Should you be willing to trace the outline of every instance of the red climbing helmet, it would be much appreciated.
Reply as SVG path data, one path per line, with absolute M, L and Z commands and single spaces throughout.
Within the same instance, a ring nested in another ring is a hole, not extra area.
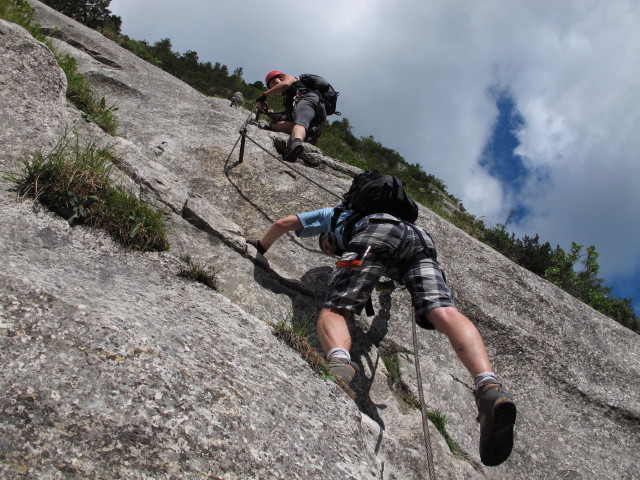
M 275 70 L 268 73 L 265 78 L 265 84 L 268 88 L 269 84 L 269 81 L 275 77 L 277 76 L 284 75 L 284 73 L 280 71 Z

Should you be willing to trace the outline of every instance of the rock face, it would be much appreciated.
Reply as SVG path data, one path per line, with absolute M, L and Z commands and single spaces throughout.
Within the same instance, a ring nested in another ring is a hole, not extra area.
M 74 227 L 29 201 L 20 201 L 8 180 L 0 180 L 0 366 L 0 474 L 4 478 L 428 479 L 420 415 L 389 388 L 383 354 L 397 360 L 406 389 L 418 396 L 408 297 L 401 288 L 374 294 L 376 317 L 356 316 L 350 326 L 355 345 L 353 354 L 365 373 L 355 384 L 356 399 L 314 373 L 298 354 L 275 337 L 268 323 L 312 324 L 322 300 L 331 263 L 317 251 L 315 241 L 286 236 L 263 259 L 244 239 L 259 237 L 273 220 L 285 215 L 335 204 L 356 170 L 310 147 L 294 166 L 278 161 L 276 145 L 283 138 L 250 125 L 242 163 L 238 160 L 237 134 L 250 112 L 229 107 L 228 99 L 208 98 L 93 31 L 32 0 L 38 24 L 56 31 L 55 47 L 77 58 L 79 68 L 118 109 L 119 137 L 110 137 L 88 122 L 65 98 L 66 81 L 48 49 L 19 27 L 0 20 L 0 137 L 3 172 L 15 169 L 22 153 L 50 150 L 67 131 L 111 148 L 120 160 L 118 178 L 132 192 L 164 213 L 172 247 L 164 254 L 127 253 L 100 232 Z M 446 416 L 448 432 L 460 449 L 453 455 L 435 428 L 429 428 L 438 479 L 552 479 L 637 478 L 640 470 L 640 337 L 514 264 L 423 207 L 418 221 L 432 233 L 461 310 L 479 326 L 498 374 L 515 397 L 519 408 L 514 453 L 506 463 L 493 469 L 481 466 L 477 452 L 478 428 L 470 381 L 442 334 L 418 331 L 418 350 L 428 407 Z M 184 256 L 217 269 L 221 293 L 177 276 Z

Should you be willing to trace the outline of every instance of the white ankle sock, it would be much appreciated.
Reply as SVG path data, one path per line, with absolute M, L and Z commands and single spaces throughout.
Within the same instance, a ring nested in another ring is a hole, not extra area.
M 493 372 L 482 372 L 475 377 L 474 383 L 474 387 L 476 390 L 482 386 L 488 384 L 494 383 L 498 383 L 496 376 Z
M 350 360 L 351 360 L 350 354 L 347 350 L 340 348 L 334 348 L 330 350 L 329 351 L 326 356 L 327 360 L 331 360 L 331 358 L 344 358 Z

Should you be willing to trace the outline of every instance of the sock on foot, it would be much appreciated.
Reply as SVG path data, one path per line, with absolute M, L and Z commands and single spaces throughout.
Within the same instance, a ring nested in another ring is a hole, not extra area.
M 347 350 L 340 348 L 333 348 L 327 353 L 326 357 L 328 361 L 332 359 L 333 358 L 344 358 L 348 360 L 351 360 L 350 354 Z
M 485 385 L 490 384 L 498 383 L 496 376 L 493 372 L 482 372 L 475 377 L 474 383 L 474 387 L 476 391 L 481 387 Z

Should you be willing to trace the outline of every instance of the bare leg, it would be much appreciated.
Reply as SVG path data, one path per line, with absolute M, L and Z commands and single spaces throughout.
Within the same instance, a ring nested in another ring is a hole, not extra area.
M 350 383 L 359 370 L 358 366 L 342 354 L 338 350 L 334 350 L 331 357 L 328 356 L 330 351 L 334 349 L 346 350 L 348 354 L 352 343 L 346 320 L 349 313 L 349 310 L 330 308 L 323 308 L 319 316 L 317 330 L 321 345 L 327 358 L 329 367 L 334 375 L 346 383 Z
M 349 351 L 351 347 L 351 339 L 347 325 L 346 320 L 348 314 L 347 310 L 323 307 L 320 312 L 317 325 L 317 330 L 320 342 L 323 349 L 326 355 L 332 348 L 341 348 Z
M 473 377 L 483 372 L 490 372 L 492 369 L 487 352 L 479 332 L 473 323 L 465 316 L 454 307 L 440 307 L 432 310 L 427 313 L 427 318 L 436 328 L 440 332 L 446 335 L 458 357 Z
M 304 140 L 306 136 L 306 128 L 300 125 L 295 125 L 292 130 L 291 133 L 291 140 L 296 139 Z
M 280 121 L 278 122 L 273 122 L 271 125 L 272 130 L 278 132 L 287 133 L 291 135 L 291 140 L 295 139 L 299 139 L 303 141 L 306 136 L 306 128 L 300 125 L 296 125 L 292 122 L 286 121 Z
M 292 122 L 286 121 L 277 121 L 279 122 L 274 122 L 270 125 L 273 131 L 291 134 L 293 129 L 296 125 Z

